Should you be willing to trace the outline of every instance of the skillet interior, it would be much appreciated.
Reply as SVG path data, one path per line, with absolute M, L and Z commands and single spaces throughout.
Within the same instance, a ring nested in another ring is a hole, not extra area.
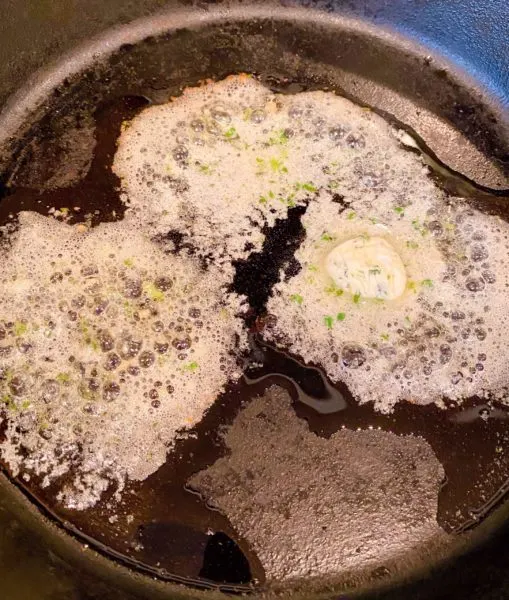
M 36 123 L 11 137 L 4 159 L 5 172 L 13 172 L 9 165 L 12 155 L 17 164 L 17 178 L 23 178 L 30 170 L 33 179 L 34 165 L 43 164 L 49 155 L 57 164 L 66 157 L 59 145 L 59 135 L 68 119 L 78 111 L 89 114 L 98 105 L 127 94 L 147 96 L 160 101 L 177 92 L 184 86 L 210 76 L 218 78 L 233 72 L 248 71 L 257 73 L 274 82 L 284 80 L 297 81 L 310 88 L 328 88 L 337 90 L 413 126 L 435 154 L 445 163 L 487 187 L 504 188 L 507 182 L 504 160 L 508 143 L 504 135 L 504 114 L 500 112 L 496 99 L 489 100 L 484 90 L 475 87 L 466 75 L 438 57 L 434 57 L 398 38 L 379 34 L 370 28 L 352 20 L 317 17 L 311 20 L 308 12 L 286 9 L 283 15 L 270 15 L 245 8 L 229 20 L 209 10 L 199 28 L 191 15 L 181 15 L 181 23 L 174 14 L 169 21 L 164 18 L 127 31 L 119 51 L 90 69 L 85 78 L 68 73 L 61 85 L 52 94 L 51 99 L 35 109 L 31 119 L 22 121 Z M 4 131 L 13 134 L 18 123 L 8 107 L 3 121 Z M 170 22 L 177 30 L 169 34 L 153 36 L 141 43 L 133 43 L 137 37 L 167 29 Z M 456 152 L 458 140 L 464 140 L 465 145 L 461 153 Z M 421 76 L 410 80 L 408 74 L 417 70 Z M 26 139 L 32 141 L 31 152 L 26 151 Z M 444 146 L 444 139 L 454 139 L 455 143 Z M 42 181 L 32 180 L 31 186 L 42 185 Z M 64 65 L 73 68 L 68 60 Z

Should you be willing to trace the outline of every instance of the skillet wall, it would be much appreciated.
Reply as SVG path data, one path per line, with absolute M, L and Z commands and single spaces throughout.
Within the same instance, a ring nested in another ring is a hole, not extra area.
M 195 36 L 183 31 L 178 40 L 168 38 L 166 49 L 143 75 L 136 73 L 141 58 L 132 48 L 126 47 L 121 61 L 112 58 L 86 90 L 72 84 L 65 89 L 69 110 L 87 99 L 83 94 L 101 90 L 106 76 L 118 75 L 107 93 L 116 94 L 137 79 L 142 90 L 150 77 L 156 77 L 158 87 L 178 88 L 182 78 L 190 81 L 213 72 L 219 75 L 241 68 L 264 71 L 264 64 L 276 65 L 274 75 L 298 76 L 314 85 L 336 85 L 348 90 L 354 96 L 397 115 L 407 123 L 412 117 L 419 126 L 416 105 L 423 111 L 431 107 L 442 117 L 420 125 L 422 136 L 444 160 L 488 187 L 507 188 L 508 118 L 504 111 L 508 103 L 509 43 L 506 39 L 505 24 L 509 22 L 509 7 L 505 0 L 468 2 L 451 0 L 396 0 L 392 2 L 378 1 L 370 2 L 308 3 L 325 15 L 319 33 L 311 19 L 302 19 L 297 28 L 264 20 L 247 27 L 232 23 L 227 27 L 219 24 L 214 38 L 203 36 L 201 49 L 197 49 Z M 4 34 L 0 39 L 0 92 L 2 100 L 23 82 L 31 71 L 80 41 L 110 25 L 127 21 L 173 3 L 153 1 L 130 3 L 116 1 L 100 2 L 96 0 L 9 2 L 4 0 L 2 14 Z M 508 598 L 502 590 L 506 558 L 492 545 L 478 555 L 457 563 L 453 568 L 436 574 L 437 579 L 408 590 L 408 598 L 455 598 L 452 589 L 473 598 L 475 585 L 484 598 Z M 334 11 L 359 18 L 366 24 L 366 29 L 355 27 L 334 44 L 334 32 L 328 19 Z M 0 492 L 0 503 L 4 515 L 17 514 L 12 523 L 25 520 L 24 507 Z M 393 30 L 427 46 L 429 52 L 388 33 L 373 37 L 370 32 L 372 23 L 381 25 L 389 32 Z M 459 130 L 466 146 L 459 151 L 452 144 L 444 150 L 437 142 L 448 138 L 449 132 Z M 75 598 L 115 597 L 114 593 L 101 588 L 101 592 L 76 591 Z M 56 117 L 47 117 L 45 130 L 32 130 L 32 136 L 43 136 L 55 128 Z M 186 51 L 190 69 L 167 69 L 177 57 L 186 58 Z M 28 529 L 21 528 L 28 549 L 32 546 L 30 532 L 37 520 L 27 519 Z M 272 48 L 254 45 L 253 41 L 269 43 L 278 35 L 278 43 Z M 201 2 L 197 9 L 202 14 L 211 14 Z M 266 63 L 272 51 L 279 60 Z M 339 61 L 343 68 L 339 78 L 335 66 Z M 476 81 L 470 80 L 463 69 L 473 74 Z M 75 585 L 70 578 L 66 595 Z M 294 55 L 302 55 L 306 59 L 295 62 Z M 51 559 L 60 569 L 65 564 Z M 395 591 L 386 596 L 396 600 Z M 198 59 L 209 56 L 209 63 Z M 5 557 L 7 546 L 0 550 Z M 44 114 L 48 107 L 38 109 Z M 131 64 L 131 72 L 124 67 Z

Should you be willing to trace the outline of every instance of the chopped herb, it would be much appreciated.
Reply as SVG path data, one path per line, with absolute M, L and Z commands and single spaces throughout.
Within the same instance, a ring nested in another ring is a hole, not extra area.
M 130 268 L 132 268 L 134 264 L 133 259 L 129 258 L 126 258 L 123 262 L 124 265 Z
M 357 304 L 359 303 L 361 298 L 361 294 L 358 292 L 356 292 L 353 297 L 353 302 Z
M 449 222 L 445 222 L 444 225 L 445 229 L 449 231 L 452 231 L 456 229 L 456 225 L 453 223 Z
M 265 196 L 260 196 L 259 199 L 259 203 L 262 204 L 266 204 L 268 200 L 267 199 Z
M 15 336 L 19 337 L 24 335 L 28 330 L 28 326 L 25 322 L 17 321 L 14 324 L 14 332 Z
M 275 195 L 273 191 L 271 190 L 268 192 L 268 196 L 272 199 L 276 198 L 275 197 Z
M 419 246 L 420 245 L 416 242 L 411 240 L 409 240 L 406 242 L 406 246 L 409 248 L 413 249 L 417 249 Z
M 311 183 L 305 183 L 301 185 L 301 188 L 307 191 L 312 192 L 317 192 L 318 190 L 318 188 Z
M 324 241 L 332 241 L 335 239 L 332 236 L 325 232 L 324 232 L 321 237 L 321 240 Z
M 344 321 L 346 317 L 346 314 L 343 312 L 341 312 L 337 314 L 336 319 L 338 321 Z
M 25 410 L 31 406 L 31 401 L 29 400 L 25 400 L 22 402 L 21 409 L 24 410 Z
M 406 316 L 405 317 L 405 323 L 408 325 L 412 324 L 411 323 L 411 321 L 410 317 Z
M 12 395 L 11 395 L 7 393 L 2 396 L 1 401 L 3 403 L 9 408 L 15 408 L 15 404 Z
M 237 131 L 236 131 L 235 127 L 232 126 L 224 132 L 224 137 L 229 140 L 233 139 L 237 137 L 238 137 Z
M 368 272 L 373 275 L 381 274 L 381 269 L 379 266 L 375 266 L 371 268 L 370 268 Z
M 428 232 L 428 231 L 425 226 L 421 224 L 418 219 L 415 219 L 411 221 L 413 228 L 417 230 L 423 236 L 425 236 Z
M 290 296 L 290 300 L 298 304 L 299 305 L 301 305 L 303 301 L 303 297 L 299 294 L 293 294 Z
M 420 282 L 421 286 L 428 287 L 428 288 L 432 288 L 433 286 L 433 281 L 430 279 L 425 279 Z
M 411 280 L 408 280 L 406 286 L 409 291 L 413 291 L 416 292 L 416 285 L 415 281 Z
M 370 220 L 372 224 L 376 224 L 378 223 L 378 219 L 375 217 L 371 217 Z
M 339 186 L 338 182 L 335 180 L 329 180 L 328 184 L 329 189 L 337 189 Z
M 387 333 L 383 333 L 385 334 L 381 334 L 381 337 L 384 341 L 388 341 L 389 339 L 389 334 Z
M 198 363 L 195 361 L 193 361 L 189 363 L 185 365 L 184 364 L 183 370 L 189 372 L 195 372 L 199 367 Z
M 123 304 L 124 310 L 127 317 L 132 318 L 134 314 L 134 310 L 132 305 L 130 301 L 126 300 L 125 300 Z M 88 329 L 88 328 L 82 326 L 82 331 L 85 335 L 87 333 Z
M 347 214 L 347 218 L 348 220 L 352 220 L 355 219 L 356 215 L 357 214 L 353 211 L 352 211 Z
M 283 161 L 278 159 L 274 157 L 273 157 L 269 159 L 269 164 L 272 171 L 280 173 L 288 173 L 288 168 L 284 165 Z
M 64 384 L 69 382 L 71 378 L 70 377 L 69 373 L 65 372 L 61 372 L 63 373 L 59 373 L 55 378 L 59 383 L 64 383 Z
M 402 207 L 395 207 L 394 210 L 398 215 L 403 216 L 404 216 L 404 208 Z
M 308 265 L 308 270 L 313 271 L 318 271 L 318 267 L 316 265 L 312 264 Z
M 70 209 L 67 207 L 63 207 L 58 210 L 65 216 L 69 213 Z
M 165 296 L 163 292 L 156 287 L 154 283 L 150 282 L 143 282 L 143 290 L 146 295 L 153 301 L 160 302 L 164 300 Z
M 212 168 L 209 164 L 203 163 L 198 166 L 200 172 L 207 175 L 211 175 L 213 173 L 213 169 Z
M 339 297 L 343 295 L 344 291 L 342 288 L 340 288 L 333 284 L 326 288 L 325 291 L 326 293 Z
M 332 316 L 325 316 L 324 318 L 324 322 L 328 329 L 332 329 L 334 320 Z
M 269 138 L 269 145 L 283 145 L 287 143 L 289 139 L 288 135 L 285 130 L 280 130 L 276 132 L 275 133 L 275 134 Z
M 265 161 L 264 159 L 260 157 L 256 157 L 256 161 L 258 169 L 257 172 L 258 175 L 262 174 L 265 171 L 266 167 Z
M 253 112 L 253 109 L 249 107 L 245 109 L 243 113 L 243 119 L 244 121 L 248 121 L 251 117 Z

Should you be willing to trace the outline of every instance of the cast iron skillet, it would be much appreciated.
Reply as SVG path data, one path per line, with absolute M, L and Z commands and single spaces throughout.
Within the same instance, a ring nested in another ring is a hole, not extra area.
M 382 2 L 344 3 L 291 3 L 285 6 L 273 3 L 173 5 L 166 12 L 101 35 L 29 81 L 6 103 L 0 120 L 1 166 L 6 173 L 12 161 L 18 158 L 21 139 L 51 137 L 68 114 L 126 94 L 144 93 L 147 88 L 176 94 L 182 86 L 210 77 L 218 78 L 234 72 L 251 71 L 267 78 L 297 80 L 312 88 L 332 88 L 395 118 L 413 128 L 441 162 L 480 185 L 505 195 L 509 184 L 509 123 L 507 75 L 509 44 L 501 35 L 509 10 L 503 1 L 484 2 L 471 7 L 462 2 L 417 1 L 386 3 Z M 356 591 L 313 588 L 292 590 L 292 597 L 335 597 L 339 595 L 390 598 L 449 598 L 462 597 L 505 598 L 509 596 L 509 578 L 504 572 L 508 532 L 504 526 L 506 507 L 501 507 L 475 531 L 470 552 L 389 590 Z M 83 552 L 80 544 L 42 516 L 2 477 L 2 503 L 42 541 L 87 576 L 110 582 L 95 597 L 106 598 L 107 589 L 129 590 L 133 597 L 221 597 L 221 591 L 201 592 L 137 575 L 92 552 Z M 31 62 L 44 62 L 43 56 Z M 112 22 L 126 19 L 119 15 Z M 58 103 L 58 114 L 51 109 Z M 86 79 L 79 76 L 86 69 Z

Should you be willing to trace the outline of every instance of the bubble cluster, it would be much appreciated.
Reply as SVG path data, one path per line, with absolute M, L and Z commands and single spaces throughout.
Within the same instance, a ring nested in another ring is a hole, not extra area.
M 59 499 L 71 509 L 93 505 L 113 481 L 121 489 L 126 479 L 143 479 L 156 470 L 164 461 L 178 431 L 195 425 L 227 382 L 239 376 L 235 356 L 246 344 L 241 322 L 242 298 L 225 292 L 229 280 L 211 267 L 206 272 L 191 260 L 165 253 L 136 220 L 105 224 L 87 232 L 33 213 L 21 213 L 18 230 L 2 250 L 0 314 L 0 407 L 7 423 L 5 440 L 0 444 L 1 455 L 14 473 L 21 471 L 41 478 L 44 486 L 68 472 L 72 478 L 60 490 Z

